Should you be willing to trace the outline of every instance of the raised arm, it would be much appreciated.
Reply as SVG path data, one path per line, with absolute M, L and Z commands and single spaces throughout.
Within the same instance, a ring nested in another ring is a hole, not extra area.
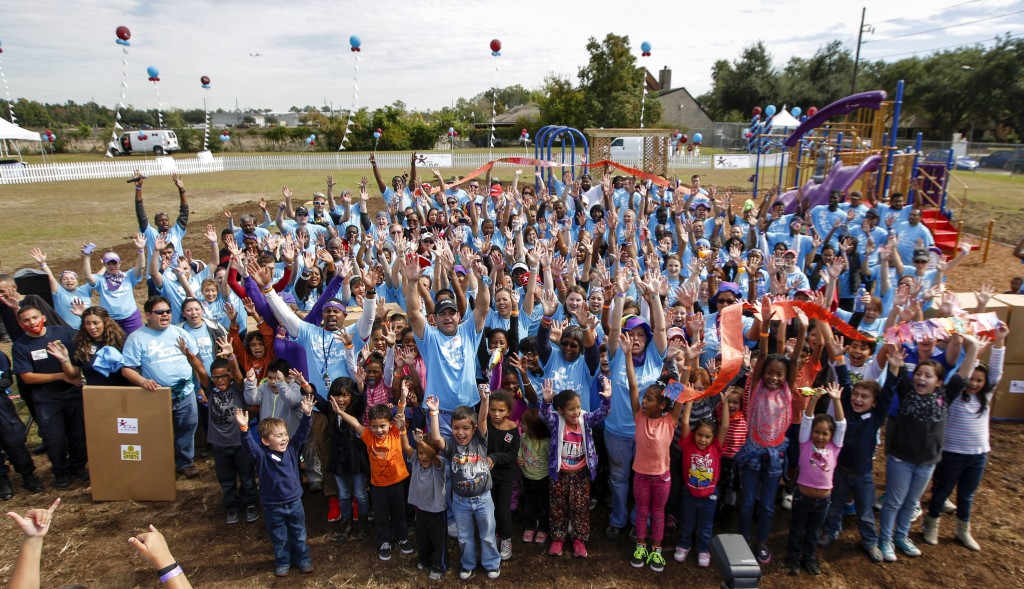
M 387 187 L 381 175 L 375 160 L 375 156 L 372 152 L 369 157 L 374 177 L 377 183 L 379 190 L 382 194 L 386 191 Z
M 404 266 L 405 274 L 403 282 L 403 291 L 406 301 L 406 309 L 409 322 L 416 337 L 422 339 L 425 333 L 427 322 L 419 303 L 417 288 L 422 270 L 419 266 L 416 254 L 409 253 L 404 255 Z M 432 442 L 433 440 L 433 430 L 432 428 Z
M 47 257 L 45 253 L 38 248 L 32 248 L 30 251 L 30 256 L 40 267 L 44 271 L 48 278 L 50 287 L 51 294 L 56 294 L 61 287 L 51 270 L 47 264 Z
M 187 228 L 190 210 L 184 185 L 179 175 L 176 173 L 172 175 L 172 179 L 179 193 L 179 214 L 176 223 L 181 226 L 183 230 Z

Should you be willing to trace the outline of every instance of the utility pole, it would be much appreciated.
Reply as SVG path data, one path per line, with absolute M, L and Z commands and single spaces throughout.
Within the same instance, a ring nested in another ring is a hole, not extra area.
M 863 35 L 865 32 L 872 33 L 874 32 L 874 27 L 870 25 L 865 26 L 866 7 L 862 7 L 862 15 L 859 28 L 857 45 L 855 55 L 853 74 L 851 84 L 851 95 L 856 93 L 856 86 L 859 64 L 859 58 L 861 47 L 863 43 Z

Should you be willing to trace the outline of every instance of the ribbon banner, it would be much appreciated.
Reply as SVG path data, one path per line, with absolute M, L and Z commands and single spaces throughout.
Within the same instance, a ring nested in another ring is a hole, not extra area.
M 955 333 L 972 335 L 987 334 L 996 331 L 1002 322 L 998 318 L 995 312 L 974 314 L 966 314 L 950 317 L 933 318 L 924 321 L 904 323 L 887 330 L 884 335 L 884 342 L 899 345 L 905 343 L 918 342 L 927 339 L 946 339 Z
M 444 185 L 444 190 L 450 189 L 468 182 L 486 173 L 499 163 L 507 163 L 515 165 L 530 166 L 541 168 L 571 167 L 571 165 L 552 161 L 523 157 L 507 157 L 493 160 L 486 163 L 456 182 Z M 672 186 L 672 182 L 666 178 L 608 160 L 603 160 L 598 162 L 586 164 L 576 164 L 581 167 L 592 168 L 606 167 L 615 168 L 643 180 L 649 180 L 656 185 L 667 188 Z M 442 189 L 434 187 L 432 193 L 438 192 Z M 680 185 L 680 187 L 689 189 L 688 185 Z

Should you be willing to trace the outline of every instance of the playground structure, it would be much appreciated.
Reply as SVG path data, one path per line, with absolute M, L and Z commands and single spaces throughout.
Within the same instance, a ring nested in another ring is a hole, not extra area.
M 901 80 L 897 85 L 894 100 L 888 100 L 884 90 L 865 92 L 846 97 L 802 117 L 799 126 L 788 135 L 773 131 L 771 115 L 762 122 L 758 108 L 747 135 L 750 151 L 757 154 L 753 184 L 754 197 L 776 185 L 781 187 L 781 199 L 789 213 L 796 209 L 798 195 L 807 198 L 809 206 L 826 204 L 831 190 L 860 192 L 867 201 L 875 202 L 896 192 L 904 194 L 908 204 L 919 202 L 923 212 L 922 221 L 932 232 L 937 246 L 948 254 L 959 247 L 965 207 L 967 187 L 950 173 L 955 168 L 952 149 L 947 162 L 924 162 L 921 150 L 923 135 L 918 132 L 914 147 L 904 150 L 896 147 L 905 83 Z M 950 193 L 952 184 L 957 183 L 959 195 Z M 766 171 L 769 166 L 777 169 L 777 174 Z M 959 226 L 952 225 L 955 211 Z M 984 245 L 986 258 L 990 236 Z
M 534 135 L 534 158 L 540 160 L 551 161 L 555 159 L 567 167 L 575 180 L 577 164 L 577 138 L 579 139 L 583 152 L 580 164 L 586 163 L 589 159 L 590 148 L 587 139 L 578 129 L 565 126 L 549 125 L 540 128 Z M 554 182 L 562 180 L 560 171 L 556 174 L 556 169 L 535 167 L 535 172 L 541 172 L 535 181 L 535 189 L 539 191 L 541 180 L 547 185 L 548 189 L 553 190 Z M 556 140 L 559 142 L 560 152 L 557 157 L 553 157 L 552 150 Z M 571 144 L 567 151 L 566 143 Z

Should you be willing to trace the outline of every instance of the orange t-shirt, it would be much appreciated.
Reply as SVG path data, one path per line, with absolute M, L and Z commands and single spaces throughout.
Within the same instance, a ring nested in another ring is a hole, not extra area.
M 392 426 L 384 439 L 378 439 L 369 428 L 365 428 L 361 437 L 367 449 L 369 458 L 371 484 L 380 487 L 386 487 L 400 482 L 409 476 L 402 451 L 401 438 L 401 433 L 397 427 Z

